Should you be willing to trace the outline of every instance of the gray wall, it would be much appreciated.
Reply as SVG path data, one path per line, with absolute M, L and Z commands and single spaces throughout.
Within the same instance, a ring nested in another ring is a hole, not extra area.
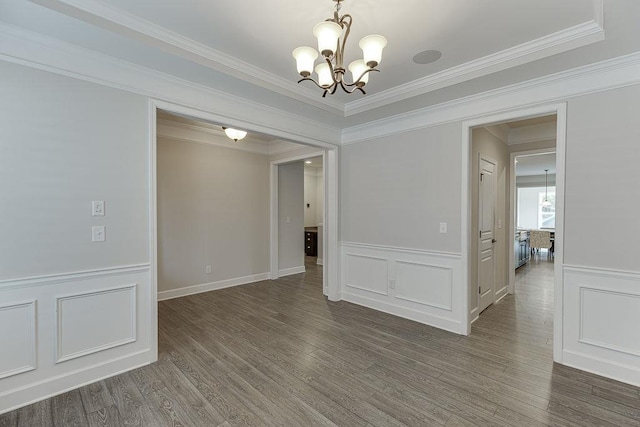
M 143 97 L 61 76 L 0 61 L 0 159 L 0 267 L 0 279 L 70 272 L 148 262 L 148 177 L 147 100 Z M 91 229 L 93 225 L 106 225 L 106 242 L 91 243 Z M 107 214 L 103 217 L 91 217 L 91 200 L 105 200 Z
M 461 249 L 461 159 L 461 124 L 457 122 L 373 140 L 369 142 L 349 145 L 343 148 L 340 171 L 341 228 L 340 237 L 342 241 L 460 253 Z M 439 234 L 439 222 L 448 222 L 448 234 Z
M 157 150 L 158 176 L 158 288 L 159 292 L 202 284 L 269 272 L 269 159 L 263 155 L 229 149 L 212 145 L 169 140 L 159 137 Z M 205 272 L 208 265 L 212 266 L 210 275 Z
M 638 173 L 640 162 L 640 128 L 637 124 L 640 107 L 640 85 L 573 98 L 569 101 L 567 134 L 565 235 L 565 264 L 636 271 L 640 271 L 636 241 L 640 236 L 640 177 Z
M 304 164 L 301 160 L 293 163 L 278 165 L 278 245 L 279 271 L 304 266 Z

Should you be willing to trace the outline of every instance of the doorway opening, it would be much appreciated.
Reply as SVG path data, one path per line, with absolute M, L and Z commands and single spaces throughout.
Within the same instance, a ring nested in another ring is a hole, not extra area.
M 274 202 L 277 210 L 277 194 L 273 194 L 274 166 L 293 156 L 303 159 L 315 155 L 322 155 L 324 172 L 324 264 L 319 266 L 324 283 L 323 291 L 332 301 L 339 300 L 337 265 L 337 149 L 333 145 L 313 140 L 296 142 L 300 138 L 278 130 L 279 137 L 270 136 L 270 128 L 234 120 L 215 114 L 152 99 L 149 103 L 149 139 L 150 161 L 149 226 L 150 230 L 151 286 L 155 301 L 189 295 L 269 279 L 274 273 L 273 264 L 277 265 L 278 251 L 277 225 L 273 227 Z M 225 136 L 222 125 L 230 125 L 250 132 L 243 141 L 233 141 Z M 192 257 L 181 249 L 195 249 L 184 242 L 178 249 L 167 244 L 172 237 L 183 240 L 190 236 L 199 245 Z M 158 304 L 152 304 L 153 353 L 158 354 Z M 174 274 L 168 269 L 182 270 L 190 275 L 188 283 L 179 279 L 185 274 Z M 171 218 L 179 218 L 182 232 L 169 225 Z M 195 178 L 198 182 L 180 186 L 173 185 L 178 181 L 191 183 Z M 297 240 L 303 242 L 302 220 Z M 166 149 L 181 157 L 175 161 Z M 209 195 L 212 183 L 217 195 Z M 198 208 L 188 209 L 182 202 L 188 203 Z M 206 157 L 219 163 L 212 166 Z M 241 156 L 240 169 L 234 167 Z M 214 218 L 211 213 L 215 211 L 222 214 Z M 300 217 L 304 209 L 300 202 Z M 189 146 L 186 153 L 181 149 Z M 185 262 L 175 262 L 179 258 Z
M 496 335 L 508 339 L 520 340 L 524 328 L 530 341 L 527 345 L 539 346 L 534 351 L 547 352 L 555 361 L 560 362 L 562 343 L 562 278 L 561 274 L 564 189 L 565 110 L 563 105 L 531 109 L 479 119 L 465 123 L 468 138 L 466 142 L 468 175 L 467 212 L 468 240 L 463 243 L 463 259 L 467 260 L 468 296 L 468 333 Z

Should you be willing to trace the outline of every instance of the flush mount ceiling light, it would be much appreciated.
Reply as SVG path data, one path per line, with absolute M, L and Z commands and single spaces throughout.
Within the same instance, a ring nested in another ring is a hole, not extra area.
M 231 128 L 226 127 L 222 127 L 225 133 L 228 137 L 236 142 L 243 139 L 247 134 L 247 132 Z
M 316 25 L 312 31 L 318 42 L 318 50 L 305 46 L 297 48 L 291 53 L 296 60 L 298 73 L 303 77 L 297 82 L 311 81 L 324 90 L 323 97 L 328 93 L 334 94 L 339 86 L 347 93 L 352 93 L 358 90 L 365 94 L 363 87 L 368 81 L 369 73 L 373 71 L 380 71 L 376 68 L 380 62 L 383 48 L 388 44 L 386 38 L 379 35 L 369 35 L 360 40 L 359 45 L 363 52 L 363 59 L 359 59 L 350 63 L 348 68 L 352 75 L 352 83 L 347 83 L 344 79 L 346 71 L 344 67 L 344 49 L 349 35 L 352 22 L 352 16 L 347 14 L 339 16 L 342 0 L 332 0 L 336 3 L 334 16 Z M 323 61 L 315 67 L 317 75 L 317 81 L 310 77 L 314 70 L 314 65 L 319 50 Z

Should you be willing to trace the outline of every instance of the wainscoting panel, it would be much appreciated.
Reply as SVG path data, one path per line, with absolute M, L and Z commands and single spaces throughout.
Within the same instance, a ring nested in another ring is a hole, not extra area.
M 346 254 L 347 261 L 345 265 L 346 273 L 346 280 L 345 285 L 350 288 L 380 295 L 388 295 L 388 260 L 385 258 L 367 255 L 353 254 Z
M 149 264 L 144 264 L 45 276 L 0 281 L 0 301 L 8 302 L 0 308 L 0 414 L 13 409 L 151 362 L 157 358 L 153 349 L 153 319 L 156 296 L 151 290 Z
M 57 298 L 57 359 L 58 363 L 135 341 L 136 337 L 136 284 L 99 291 L 62 297 Z
M 565 305 L 563 360 L 566 364 L 625 382 L 640 386 L 640 335 L 637 330 L 640 323 L 640 273 L 564 266 L 564 307 Z
M 340 245 L 342 269 L 341 283 L 342 299 L 358 304 L 457 333 L 463 333 L 462 322 L 462 283 L 460 254 L 456 254 L 344 242 Z
M 0 306 L 0 379 L 36 369 L 36 300 L 31 301 L 7 304 Z
M 453 275 L 453 268 L 405 261 L 396 261 L 395 271 L 396 273 L 396 298 L 429 306 L 450 311 L 452 307 Z

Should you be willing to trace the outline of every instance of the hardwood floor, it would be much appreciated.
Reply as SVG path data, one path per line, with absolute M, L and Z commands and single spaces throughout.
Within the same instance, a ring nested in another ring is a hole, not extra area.
M 365 426 L 436 425 L 459 426 L 640 426 L 640 389 L 552 363 L 553 266 L 544 255 L 517 271 L 517 292 L 488 308 L 473 326 L 472 335 L 464 337 L 344 302 L 330 303 L 321 294 L 321 269 L 308 258 L 307 273 L 166 301 L 159 303 L 160 362 L 49 399 L 0 416 L 0 426 L 88 425 L 93 426 L 215 426 L 260 425 L 300 426 L 317 425 Z

